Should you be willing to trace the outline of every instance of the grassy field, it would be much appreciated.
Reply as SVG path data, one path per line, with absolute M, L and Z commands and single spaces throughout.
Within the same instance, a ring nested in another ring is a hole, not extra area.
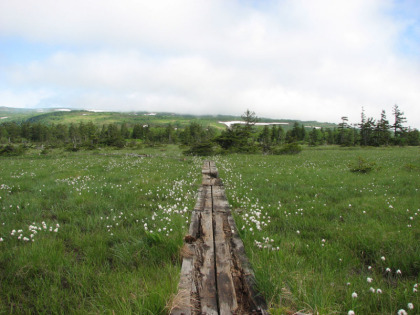
M 188 226 L 188 211 L 195 204 L 196 180 L 201 178 L 199 168 L 192 159 L 185 160 L 165 151 L 155 151 L 152 159 L 128 155 L 123 151 L 101 151 L 72 154 L 57 152 L 47 156 L 33 155 L 17 158 L 4 158 L 0 160 L 0 238 L 0 313 L 113 313 L 130 313 L 153 314 L 164 313 L 168 298 L 176 291 L 180 264 L 179 248 L 182 244 L 182 237 Z
M 34 122 L 39 122 L 47 124 L 57 123 L 66 124 L 74 123 L 75 124 L 92 122 L 96 125 L 101 126 L 105 124 L 109 124 L 118 123 L 116 124 L 126 123 L 130 125 L 139 124 L 149 124 L 155 126 L 166 126 L 167 124 L 171 124 L 176 127 L 184 127 L 194 121 L 206 126 L 211 126 L 220 129 L 224 129 L 225 125 L 218 123 L 217 117 L 199 117 L 184 115 L 179 115 L 168 113 L 158 113 L 154 115 L 149 115 L 145 113 L 131 113 L 109 112 L 70 111 L 72 112 L 52 112 L 31 117 L 30 120 Z
M 21 157 L 0 158 L 0 313 L 114 313 L 164 314 L 177 287 L 181 260 L 179 250 L 188 227 L 189 211 L 195 205 L 195 194 L 200 184 L 202 159 L 182 156 L 177 147 L 169 146 L 155 149 L 82 151 L 75 153 L 52 151 L 45 156 L 34 150 Z M 290 314 L 299 310 L 323 314 L 346 314 L 351 309 L 357 314 L 396 314 L 399 309 L 404 309 L 410 314 L 420 314 L 420 295 L 417 291 L 420 280 L 420 156 L 419 148 L 398 148 L 352 149 L 319 147 L 307 149 L 295 156 L 232 155 L 215 157 L 239 229 L 262 292 L 266 298 L 273 314 Z M 357 162 L 359 157 L 376 164 L 371 172 L 366 174 L 349 172 L 349 165 Z M 150 157 L 135 156 L 146 152 Z
M 411 315 L 420 313 L 420 296 L 418 292 L 420 264 L 420 156 L 419 148 L 342 149 L 332 148 L 308 149 L 298 156 L 234 156 L 218 159 L 219 171 L 225 182 L 231 205 L 236 213 L 235 218 L 262 291 L 267 298 L 274 314 L 290 314 L 299 310 L 312 313 L 329 314 L 346 314 L 351 309 L 357 314 L 396 314 L 399 309 L 406 309 Z M 357 163 L 359 156 L 377 164 L 369 174 L 351 173 L 347 165 Z M 414 309 L 408 310 L 407 304 L 412 302 Z

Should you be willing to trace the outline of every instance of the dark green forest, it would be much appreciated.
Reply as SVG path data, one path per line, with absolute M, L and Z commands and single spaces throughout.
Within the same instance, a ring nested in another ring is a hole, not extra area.
M 420 134 L 418 130 L 405 127 L 406 119 L 402 111 L 395 104 L 392 115 L 392 123 L 387 119 L 385 111 L 381 112 L 380 118 L 376 120 L 366 116 L 362 108 L 360 124 L 349 125 L 347 117 L 342 117 L 341 122 L 337 127 L 331 128 L 318 127 L 314 128 L 308 128 L 296 121 L 291 128 L 284 129 L 281 125 L 274 125 L 257 126 L 258 118 L 254 112 L 247 110 L 242 116 L 243 123 L 234 125 L 223 130 L 194 121 L 184 126 L 175 126 L 170 123 L 164 125 L 160 124 L 123 123 L 98 124 L 91 121 L 85 122 L 65 124 L 61 123 L 44 123 L 31 118 L 21 122 L 5 122 L 0 125 L 0 154 L 5 155 L 24 152 L 25 149 L 35 146 L 45 148 L 64 148 L 70 151 L 76 151 L 82 149 L 94 149 L 99 147 L 108 146 L 118 148 L 140 146 L 146 145 L 151 146 L 167 144 L 174 144 L 185 146 L 185 154 L 208 155 L 218 153 L 241 152 L 252 153 L 281 154 L 286 146 L 293 153 L 299 152 L 299 145 L 317 146 L 322 145 L 359 146 L 420 146 Z

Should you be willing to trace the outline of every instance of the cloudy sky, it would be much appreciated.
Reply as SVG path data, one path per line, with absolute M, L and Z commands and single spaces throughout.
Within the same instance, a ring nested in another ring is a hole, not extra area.
M 0 0 L 0 106 L 21 107 L 50 107 L 113 110 L 164 111 L 195 114 L 242 114 L 248 107 L 261 117 L 339 122 L 341 116 L 348 116 L 350 122 L 359 123 L 362 105 L 368 117 L 379 118 L 382 109 L 386 110 L 388 118 L 392 122 L 392 106 L 397 103 L 407 118 L 407 124 L 420 129 L 420 1 L 416 0 L 180 0 L 67 0 Z

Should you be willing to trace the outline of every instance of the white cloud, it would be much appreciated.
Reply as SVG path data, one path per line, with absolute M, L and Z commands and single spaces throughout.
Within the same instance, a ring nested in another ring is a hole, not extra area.
M 50 91 L 39 89 L 40 90 L 24 91 L 20 91 L 0 90 L 0 98 L 1 102 L 0 106 L 12 107 L 23 108 L 30 108 L 37 104 L 42 100 L 52 97 L 55 94 Z
M 344 114 L 356 123 L 359 119 L 361 107 L 365 107 L 367 115 L 379 117 L 381 109 L 386 109 L 390 119 L 392 107 L 396 102 L 405 113 L 411 125 L 420 127 L 419 90 L 416 85 L 420 80 L 420 57 L 402 54 L 396 45 L 401 42 L 401 35 L 410 24 L 415 31 L 417 17 L 411 13 L 410 22 L 397 19 L 391 14 L 399 3 L 390 0 L 354 1 L 305 1 L 301 0 L 267 1 L 257 8 L 245 5 L 243 1 L 99 1 L 28 1 L 0 2 L 0 36 L 16 36 L 50 45 L 59 44 L 62 48 L 51 55 L 37 60 L 22 60 L 21 64 L 7 65 L 4 76 L 9 90 L 19 87 L 29 91 L 50 90 L 54 95 L 40 93 L 34 104 L 50 99 L 60 100 L 63 106 L 86 104 L 92 108 L 158 110 L 194 113 L 219 113 L 240 114 L 248 107 L 261 116 L 327 121 L 338 121 Z M 404 38 L 413 47 L 418 47 L 418 41 Z M 0 95 L 0 104 L 6 101 Z

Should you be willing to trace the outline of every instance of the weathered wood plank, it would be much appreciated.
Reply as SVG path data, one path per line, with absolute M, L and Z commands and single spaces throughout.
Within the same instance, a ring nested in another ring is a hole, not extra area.
M 209 161 L 209 167 L 211 176 L 215 178 L 216 178 L 220 177 L 218 176 L 219 174 L 214 161 Z
M 173 307 L 171 311 L 171 315 L 191 315 L 192 306 L 191 299 L 191 286 L 193 282 L 194 271 L 193 258 L 194 249 L 194 245 L 189 244 L 185 244 L 183 250 L 184 251 L 180 277 L 178 288 L 178 292 L 176 296 L 173 301 Z
M 209 172 L 210 168 L 210 162 L 209 160 L 205 160 L 203 163 L 202 172 L 203 174 L 207 172 Z
M 204 201 L 202 211 L 205 211 L 211 213 L 212 211 L 213 204 L 212 197 L 212 187 L 210 186 L 205 186 L 203 187 L 204 193 Z
M 210 176 L 211 171 L 210 166 L 210 162 L 208 161 L 204 161 L 203 164 L 202 171 L 202 175 L 205 176 Z
M 191 243 L 193 242 L 200 237 L 201 213 L 200 211 L 196 211 L 194 210 L 191 215 L 191 220 L 189 228 L 189 235 L 187 235 L 184 239 L 187 243 Z
M 246 300 L 246 302 L 252 310 L 254 310 L 259 314 L 268 314 L 266 310 L 267 308 L 265 300 L 258 291 L 256 285 L 256 281 L 254 273 L 245 252 L 244 246 L 242 240 L 241 240 L 237 231 L 236 225 L 232 216 L 229 216 L 228 219 L 229 225 L 232 232 L 231 242 L 232 246 L 232 252 L 233 256 L 232 258 L 235 263 L 235 267 L 237 271 L 238 279 L 236 280 L 239 284 L 241 290 L 243 294 L 242 300 Z M 238 290 L 238 285 L 235 285 L 236 290 Z
M 227 201 L 227 199 L 224 186 L 222 185 L 215 185 L 215 187 L 213 187 L 213 198 L 218 199 L 223 199 Z
M 213 213 L 214 225 L 215 253 L 216 257 L 217 283 L 220 314 L 231 314 L 238 309 L 237 299 L 231 272 L 232 266 L 231 260 L 230 245 L 229 239 L 230 239 L 229 231 L 225 231 L 225 220 L 227 221 L 226 213 Z
M 196 203 L 194 209 L 196 211 L 200 211 L 203 209 L 204 205 L 205 198 L 206 194 L 205 187 L 201 186 L 200 187 L 198 191 Z
M 218 212 L 222 212 L 226 213 L 230 212 L 230 207 L 226 196 L 225 193 L 224 187 L 220 186 L 213 186 L 213 211 Z
M 202 312 L 208 314 L 218 314 L 217 292 L 215 274 L 214 253 L 213 230 L 211 207 L 212 206 L 211 197 L 206 199 L 204 210 L 202 213 L 201 228 L 202 226 L 202 235 L 201 237 L 203 242 L 200 246 L 200 254 L 202 258 L 202 266 L 200 269 L 201 283 L 199 283 L 199 294 Z M 206 210 L 210 208 L 210 212 Z
M 219 178 L 212 178 L 211 181 L 211 185 L 216 186 L 221 186 L 223 185 L 221 179 Z
M 206 175 L 203 175 L 202 182 L 202 186 L 211 186 L 212 184 L 213 180 L 210 176 Z
M 230 208 L 221 179 L 220 180 L 214 161 L 204 161 L 202 171 L 202 184 L 199 190 L 195 207 L 191 215 L 191 222 L 188 235 L 184 238 L 185 243 L 183 257 L 178 295 L 174 301 L 174 307 L 171 313 L 175 315 L 224 314 L 267 314 L 265 301 L 256 290 L 256 281 L 250 264 L 246 256 L 243 244 L 237 231 L 235 223 L 231 215 Z
M 221 180 L 220 178 L 216 178 L 206 174 L 204 174 L 202 180 L 202 185 L 207 186 L 221 186 L 223 185 Z

